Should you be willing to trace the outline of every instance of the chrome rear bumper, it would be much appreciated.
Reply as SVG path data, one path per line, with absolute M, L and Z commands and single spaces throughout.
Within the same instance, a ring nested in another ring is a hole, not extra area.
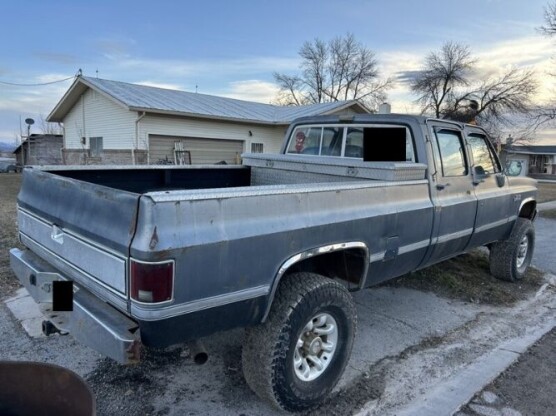
M 52 281 L 61 280 L 69 280 L 49 264 L 28 250 L 11 249 L 10 254 L 11 267 L 19 280 L 25 287 L 40 306 L 43 313 L 59 330 L 70 333 L 76 340 L 123 364 L 130 364 L 138 362 L 140 357 L 140 336 L 138 324 L 111 306 L 91 294 L 85 289 L 74 284 L 73 311 L 69 312 L 58 312 L 52 310 Z

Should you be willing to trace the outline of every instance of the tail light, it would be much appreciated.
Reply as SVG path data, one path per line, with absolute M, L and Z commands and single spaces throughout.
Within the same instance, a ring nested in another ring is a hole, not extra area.
M 171 300 L 173 296 L 174 262 L 172 261 L 157 263 L 140 262 L 132 259 L 130 263 L 130 284 L 131 298 L 136 301 L 146 303 L 159 303 Z

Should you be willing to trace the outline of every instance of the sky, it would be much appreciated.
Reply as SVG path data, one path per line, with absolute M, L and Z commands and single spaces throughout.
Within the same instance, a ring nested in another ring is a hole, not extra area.
M 93 2 L 52 0 L 3 0 L 0 4 L 0 140 L 12 143 L 20 132 L 20 121 L 30 117 L 37 121 L 31 132 L 40 133 L 40 119 L 47 116 L 70 86 L 73 80 L 42 86 L 12 86 L 4 83 L 31 84 L 51 82 L 74 76 L 79 69 L 87 76 L 269 103 L 275 98 L 278 90 L 273 78 L 273 72 L 295 74 L 300 64 L 298 52 L 303 43 L 318 38 L 326 41 L 351 32 L 360 43 L 375 51 L 382 77 L 397 77 L 404 73 L 421 69 L 424 57 L 447 41 L 469 45 L 482 74 L 492 74 L 513 67 L 534 69 L 540 86 L 536 100 L 543 103 L 556 93 L 555 79 L 549 75 L 556 64 L 556 38 L 548 39 L 536 30 L 543 24 L 543 11 L 549 0 L 419 0 L 352 0 L 348 1 L 330 0 L 155 1 L 97 0 Z M 393 112 L 418 112 L 406 82 L 397 81 L 387 95 Z M 556 144 L 556 129 L 539 132 L 537 143 Z

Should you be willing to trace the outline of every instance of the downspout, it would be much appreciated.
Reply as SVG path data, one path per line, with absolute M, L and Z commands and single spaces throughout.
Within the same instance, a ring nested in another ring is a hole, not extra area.
M 87 133 L 86 132 L 86 119 L 85 100 L 85 94 L 81 94 L 82 108 L 82 117 L 83 135 L 80 139 L 82 144 L 83 150 L 83 158 L 84 164 L 87 164 L 86 142 Z
M 66 133 L 65 124 L 62 123 L 62 127 L 63 141 L 62 145 L 61 154 L 62 164 L 65 165 L 66 165 L 66 152 L 67 148 L 66 143 Z M 59 125 L 61 124 L 60 122 Z
M 135 122 L 135 145 L 133 149 L 132 147 L 132 157 L 133 163 L 135 166 L 136 162 L 136 156 L 135 151 L 138 150 L 139 130 L 139 122 L 145 117 L 146 113 L 147 112 L 137 112 L 138 116 Z

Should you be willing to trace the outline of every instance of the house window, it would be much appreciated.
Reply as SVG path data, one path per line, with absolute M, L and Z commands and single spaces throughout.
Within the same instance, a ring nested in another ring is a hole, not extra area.
M 263 149 L 264 148 L 263 143 L 251 143 L 251 153 L 262 153 L 264 152 Z
M 101 137 L 91 137 L 89 138 L 90 146 L 90 157 L 100 157 L 102 153 L 103 149 L 103 138 Z

